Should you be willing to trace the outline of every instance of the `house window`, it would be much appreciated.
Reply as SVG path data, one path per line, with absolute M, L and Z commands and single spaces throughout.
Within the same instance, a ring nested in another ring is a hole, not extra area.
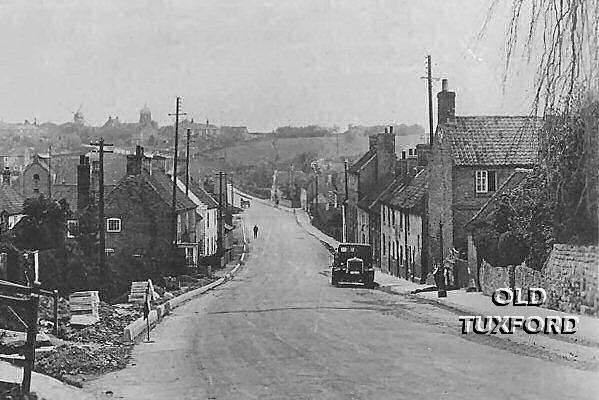
M 67 220 L 67 238 L 75 238 L 78 233 L 78 227 L 79 229 L 78 220 L 74 219 L 69 219 L 71 220 Z
M 105 250 L 105 254 L 108 256 L 113 256 L 115 254 L 115 250 L 112 248 L 106 248 Z
M 392 211 L 392 225 L 395 226 L 395 211 Z
M 409 214 L 405 214 L 405 219 L 406 229 L 409 234 L 410 231 L 410 216 Z
M 40 178 L 39 174 L 35 173 L 37 174 L 33 174 L 33 180 L 37 183 L 39 183 Z
M 120 232 L 121 230 L 121 219 L 119 218 L 108 218 L 106 224 L 106 228 L 107 232 Z
M 386 212 L 385 208 L 386 208 L 383 204 L 382 209 L 382 215 L 383 223 L 387 222 L 386 221 Z
M 495 192 L 497 184 L 496 179 L 496 171 L 477 170 L 475 174 L 475 185 L 476 193 L 480 193 Z
M 33 191 L 35 194 L 39 194 L 39 188 L 34 188 Z

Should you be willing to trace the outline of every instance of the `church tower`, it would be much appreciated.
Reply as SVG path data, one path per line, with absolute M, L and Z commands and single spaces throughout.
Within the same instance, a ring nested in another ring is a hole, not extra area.
M 142 125 L 150 125 L 152 120 L 151 114 L 151 110 L 149 108 L 146 103 L 146 105 L 140 110 L 140 116 L 139 123 Z

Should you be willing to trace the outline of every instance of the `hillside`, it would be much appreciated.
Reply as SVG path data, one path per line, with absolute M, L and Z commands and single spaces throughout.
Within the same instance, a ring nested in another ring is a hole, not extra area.
M 227 164 L 234 167 L 255 165 L 262 161 L 272 161 L 282 162 L 291 160 L 303 153 L 310 153 L 318 156 L 318 158 L 333 159 L 347 158 L 353 160 L 368 150 L 368 138 L 364 136 L 357 136 L 351 140 L 347 140 L 340 134 L 338 145 L 336 136 L 305 138 L 299 138 L 277 139 L 276 144 L 276 151 L 271 140 L 260 140 L 250 142 L 208 153 L 198 153 L 195 159 L 199 163 L 218 164 L 225 160 Z M 409 147 L 413 147 L 422 140 L 419 134 L 408 136 L 396 136 L 396 147 L 397 155 L 401 154 L 401 150 Z

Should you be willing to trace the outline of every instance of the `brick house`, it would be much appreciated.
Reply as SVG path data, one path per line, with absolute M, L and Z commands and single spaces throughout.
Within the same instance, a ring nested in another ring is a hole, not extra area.
M 443 79 L 442 91 L 438 93 L 438 123 L 429 159 L 430 173 L 428 205 L 429 215 L 430 259 L 432 263 L 439 263 L 441 256 L 441 250 L 444 258 L 454 248 L 464 255 L 468 252 L 467 237 L 464 226 L 510 176 L 518 168 L 529 168 L 537 164 L 538 140 L 538 133 L 542 120 L 536 117 L 520 116 L 455 116 L 455 93 L 447 90 L 447 80 Z
M 25 167 L 19 180 L 19 187 L 21 195 L 25 198 L 36 198 L 40 195 L 48 196 L 50 185 L 49 181 L 54 180 L 56 176 L 54 169 L 49 166 L 47 157 L 46 159 L 37 154 L 35 154 L 31 163 Z
M 428 227 L 426 211 L 429 174 L 428 169 L 421 167 L 414 177 L 410 179 L 410 174 L 404 179 L 397 179 L 382 196 L 380 201 L 381 229 L 381 270 L 392 275 L 424 283 L 428 273 L 428 255 L 426 250 L 428 242 Z
M 105 204 L 106 253 L 113 255 L 129 255 L 139 257 L 168 254 L 172 241 L 172 181 L 162 170 L 149 168 L 150 159 L 144 156 L 142 147 L 137 146 L 135 154 L 128 155 L 126 175 L 106 197 Z M 179 188 L 177 192 L 176 213 L 177 217 L 176 239 L 177 247 L 185 249 L 185 254 L 189 265 L 196 265 L 198 255 L 198 245 L 196 235 L 196 206 Z

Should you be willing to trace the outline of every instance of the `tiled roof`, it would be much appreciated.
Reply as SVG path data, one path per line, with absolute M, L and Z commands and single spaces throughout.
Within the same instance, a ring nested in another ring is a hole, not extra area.
M 363 198 L 358 201 L 358 207 L 359 207 L 365 210 L 377 212 L 379 211 L 378 202 L 383 194 L 384 195 L 396 179 L 395 175 L 392 172 L 383 176 L 369 192 Z
M 428 190 L 428 178 L 429 174 L 428 169 L 423 169 L 418 172 L 410 182 L 406 184 L 397 184 L 393 189 L 386 193 L 382 201 L 390 206 L 402 209 L 411 209 L 420 206 L 422 201 Z
M 12 187 L 7 185 L 0 185 L 0 212 L 5 211 L 10 215 L 14 215 L 21 214 L 23 211 L 24 198 Z
M 191 179 L 189 186 L 190 191 L 204 204 L 207 205 L 208 209 L 213 209 L 218 207 L 218 202 L 198 183 Z
M 173 182 L 166 174 L 157 171 L 150 174 L 144 171 L 142 175 L 145 179 L 162 199 L 168 204 L 172 204 L 172 194 Z M 177 186 L 176 203 L 177 210 L 184 210 L 197 208 L 196 206 Z
M 494 208 L 496 203 L 496 199 L 508 190 L 517 186 L 527 177 L 531 170 L 526 169 L 516 169 L 507 179 L 477 212 L 466 224 L 465 227 L 469 227 L 476 222 L 481 222 L 494 212 Z
M 449 144 L 452 157 L 456 166 L 489 166 L 512 165 L 528 166 L 536 163 L 539 143 L 538 138 L 538 131 L 542 124 L 542 119 L 534 117 L 518 116 L 457 116 L 454 121 L 446 124 L 439 125 L 439 133 Z
M 362 157 L 348 168 L 348 172 L 353 173 L 357 173 L 365 166 L 371 161 L 376 159 L 376 152 L 372 150 L 366 152 Z

